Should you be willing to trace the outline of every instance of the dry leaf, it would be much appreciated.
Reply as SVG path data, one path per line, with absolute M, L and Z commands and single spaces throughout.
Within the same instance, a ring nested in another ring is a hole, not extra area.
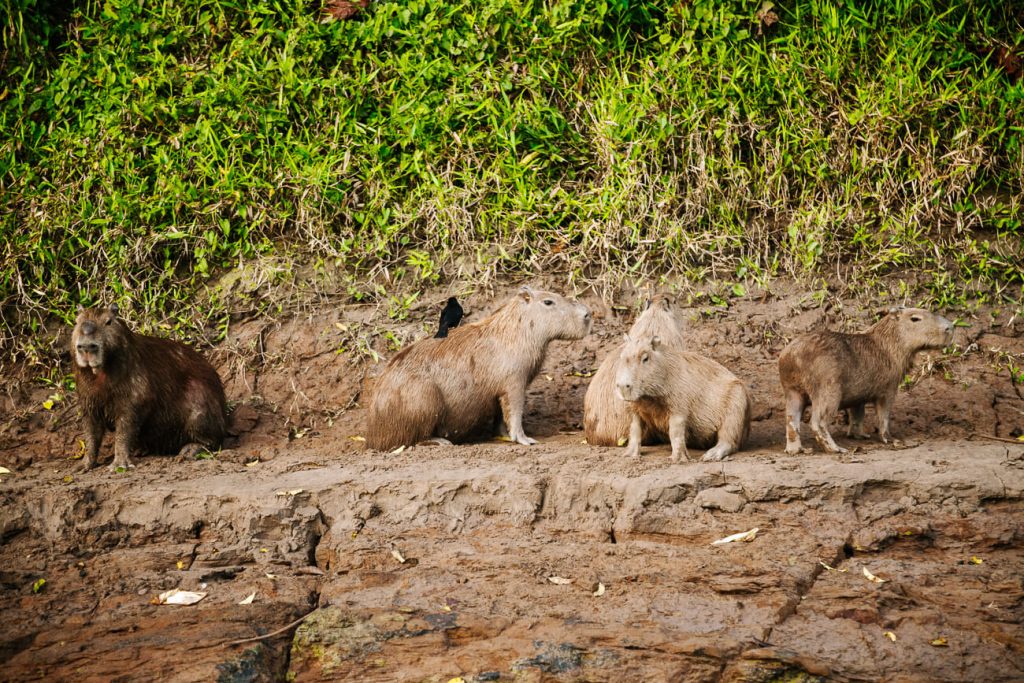
M 513 440 L 507 435 L 499 435 L 495 437 L 495 440 L 507 442 L 511 442 Z
M 245 463 L 246 468 L 247 467 L 251 467 L 260 463 L 260 462 L 259 458 L 250 462 Z
M 969 561 L 969 563 L 974 565 L 978 565 L 983 564 L 984 560 L 976 556 L 972 556 Z
M 183 570 L 185 566 L 185 562 L 183 560 L 179 560 L 176 562 L 176 566 L 178 570 Z
M 866 579 L 874 583 L 881 584 L 886 582 L 887 580 L 879 578 L 871 573 L 866 567 L 862 567 L 862 572 Z
M 456 677 L 449 679 L 448 683 L 465 683 L 464 679 L 461 677 Z
M 833 571 L 841 573 L 845 573 L 849 570 L 846 568 L 842 569 L 838 569 L 831 566 L 824 562 L 819 560 L 819 564 L 827 570 L 829 571 Z
M 8 474 L 12 473 L 11 472 L 8 468 L 0 466 L 0 475 Z
M 276 494 L 278 496 L 295 496 L 304 491 L 304 489 L 298 488 L 300 489 L 295 489 L 284 491 L 286 490 L 277 491 Z
M 619 438 L 617 441 L 617 445 L 621 447 L 626 445 L 628 443 L 628 439 L 626 438 Z
M 399 562 L 404 564 L 406 562 L 406 558 L 403 555 L 397 548 L 393 548 L 391 551 L 392 556 Z
M 930 645 L 937 647 L 948 647 L 948 642 L 946 638 L 940 636 L 930 641 Z
M 206 597 L 207 593 L 203 592 L 184 591 L 177 589 L 172 589 L 159 595 L 157 604 L 166 605 L 191 605 L 197 603 Z
M 252 604 L 256 595 L 255 591 L 249 595 L 238 603 L 240 605 L 247 605 Z
M 593 596 L 598 597 L 603 596 L 606 591 L 604 584 L 599 582 L 596 587 L 596 588 L 592 593 Z
M 275 580 L 276 580 L 277 576 L 275 574 L 269 573 L 265 573 L 265 575 L 268 579 Z
M 407 446 L 403 445 L 391 451 L 391 454 L 399 454 L 403 452 L 406 448 L 406 447 Z
M 726 537 L 712 542 L 712 545 L 717 545 L 726 544 L 734 542 L 749 542 L 755 539 L 760 529 L 756 527 L 748 531 L 735 534 Z
M 349 437 L 350 440 L 358 442 L 365 442 L 365 437 L 358 435 L 353 435 Z
M 883 635 L 887 638 L 894 642 L 897 640 L 896 635 L 891 631 L 886 631 Z
M 551 576 L 547 579 L 552 583 L 558 585 L 565 585 L 573 583 L 573 579 L 569 579 L 557 576 Z

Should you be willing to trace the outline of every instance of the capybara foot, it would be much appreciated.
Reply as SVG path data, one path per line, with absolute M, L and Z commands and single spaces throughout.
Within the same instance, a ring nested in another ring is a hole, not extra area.
M 835 444 L 820 444 L 822 448 L 825 452 L 840 454 L 844 454 L 850 452 L 846 448 L 839 446 Z
M 537 444 L 538 442 L 537 440 L 532 438 L 525 435 L 523 435 L 515 439 L 516 443 L 529 446 Z
M 785 453 L 789 455 L 797 455 L 801 453 L 802 449 L 800 443 L 794 444 L 787 444 L 785 449 Z
M 126 471 L 135 467 L 135 466 L 131 461 L 126 458 L 122 461 L 118 461 L 116 458 L 108 467 L 109 471 L 113 473 L 120 471 Z
M 720 461 L 724 459 L 734 450 L 726 444 L 717 444 L 716 446 L 705 452 L 701 461 L 708 462 Z
M 627 446 L 625 450 L 625 455 L 627 458 L 640 459 L 640 448 L 632 448 Z
M 189 443 L 182 447 L 179 452 L 179 456 L 186 459 L 193 459 L 202 453 L 213 454 L 208 447 L 199 443 Z

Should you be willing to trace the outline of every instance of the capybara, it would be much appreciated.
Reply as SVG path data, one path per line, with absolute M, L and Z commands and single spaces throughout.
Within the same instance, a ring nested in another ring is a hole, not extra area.
M 132 467 L 129 457 L 136 450 L 162 454 L 173 453 L 192 454 L 203 448 L 219 448 L 226 433 L 227 415 L 223 385 L 215 369 L 196 351 L 176 341 L 133 333 L 118 315 L 118 306 L 112 305 L 106 309 L 80 309 L 72 336 L 73 367 L 81 412 L 86 430 L 86 444 L 83 466 L 90 469 L 95 463 L 105 431 L 111 429 L 115 432 L 114 455 L 111 470 Z
M 656 336 L 644 336 L 636 339 L 629 337 L 622 350 L 616 375 L 616 388 L 621 398 L 630 403 L 632 415 L 626 452 L 628 456 L 639 457 L 644 427 L 649 424 L 660 433 L 668 433 L 674 462 L 688 456 L 687 443 L 709 449 L 704 453 L 702 461 L 719 461 L 741 448 L 749 433 L 751 404 L 747 388 L 739 379 L 719 363 L 695 353 L 685 351 L 678 346 L 664 343 Z
M 440 315 L 439 326 L 434 338 L 444 338 L 448 336 L 449 330 L 458 326 L 463 318 L 464 312 L 462 307 L 455 297 L 450 297 Z
M 628 437 L 633 414 L 629 404 L 617 395 L 615 385 L 623 344 L 613 350 L 602 362 L 589 385 L 584 400 L 584 425 L 586 441 L 591 445 L 602 446 L 622 445 Z M 665 294 L 658 294 L 648 302 L 645 309 L 630 328 L 627 337 L 635 339 L 657 337 L 664 343 L 683 345 L 682 332 L 671 298 Z M 643 444 L 663 442 L 667 440 L 667 433 L 659 433 L 653 425 L 644 425 Z
M 550 340 L 578 340 L 588 334 L 592 316 L 585 306 L 556 294 L 524 287 L 493 314 L 482 320 L 450 330 L 448 338 L 424 338 L 403 349 L 390 361 L 377 381 L 370 404 L 366 437 L 366 447 L 383 450 L 412 445 L 432 437 L 440 437 L 456 443 L 491 436 L 499 418 L 503 418 L 510 439 L 526 446 L 537 442 L 524 433 L 522 423 L 527 387 L 540 370 Z
M 811 404 L 810 426 L 820 446 L 827 452 L 847 452 L 834 442 L 827 428 L 838 409 L 847 409 L 849 417 L 848 435 L 858 438 L 868 438 L 862 428 L 866 403 L 874 403 L 878 421 L 879 437 L 887 444 L 890 438 L 889 423 L 890 412 L 900 383 L 910 367 L 914 356 L 919 350 L 941 348 L 951 343 L 953 327 L 950 321 L 925 309 L 896 307 L 891 309 L 874 325 L 862 333 L 817 332 L 805 334 L 793 340 L 779 355 L 779 372 L 786 403 L 786 453 L 795 454 L 801 450 L 800 426 L 805 405 Z

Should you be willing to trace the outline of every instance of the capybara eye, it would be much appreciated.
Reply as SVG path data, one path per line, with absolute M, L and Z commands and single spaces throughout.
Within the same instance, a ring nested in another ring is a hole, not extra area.
M 918 322 L 922 320 L 921 316 L 917 315 L 912 315 L 911 318 L 912 322 Z
M 647 363 L 649 360 L 649 355 L 645 353 L 645 354 L 642 355 L 641 360 L 642 363 Z
M 552 306 L 554 305 L 554 301 L 550 299 L 546 299 L 542 302 L 547 306 Z
M 110 325 L 111 324 L 113 319 L 111 318 L 107 318 L 105 322 L 106 325 Z

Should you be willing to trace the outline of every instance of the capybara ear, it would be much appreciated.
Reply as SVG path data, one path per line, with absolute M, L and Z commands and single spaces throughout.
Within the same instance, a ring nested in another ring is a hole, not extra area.
M 112 303 L 109 308 L 110 312 L 111 312 L 112 316 L 117 317 L 119 313 L 119 308 L 117 304 L 116 303 Z
M 77 307 L 77 313 L 81 313 L 84 312 L 85 308 L 82 304 L 79 304 Z
M 664 311 L 669 312 L 671 308 L 673 302 L 671 297 L 667 295 L 662 295 L 660 298 L 660 302 L 661 306 Z
M 660 345 L 661 341 L 659 336 L 654 336 L 651 340 L 651 346 L 652 350 L 656 350 Z

